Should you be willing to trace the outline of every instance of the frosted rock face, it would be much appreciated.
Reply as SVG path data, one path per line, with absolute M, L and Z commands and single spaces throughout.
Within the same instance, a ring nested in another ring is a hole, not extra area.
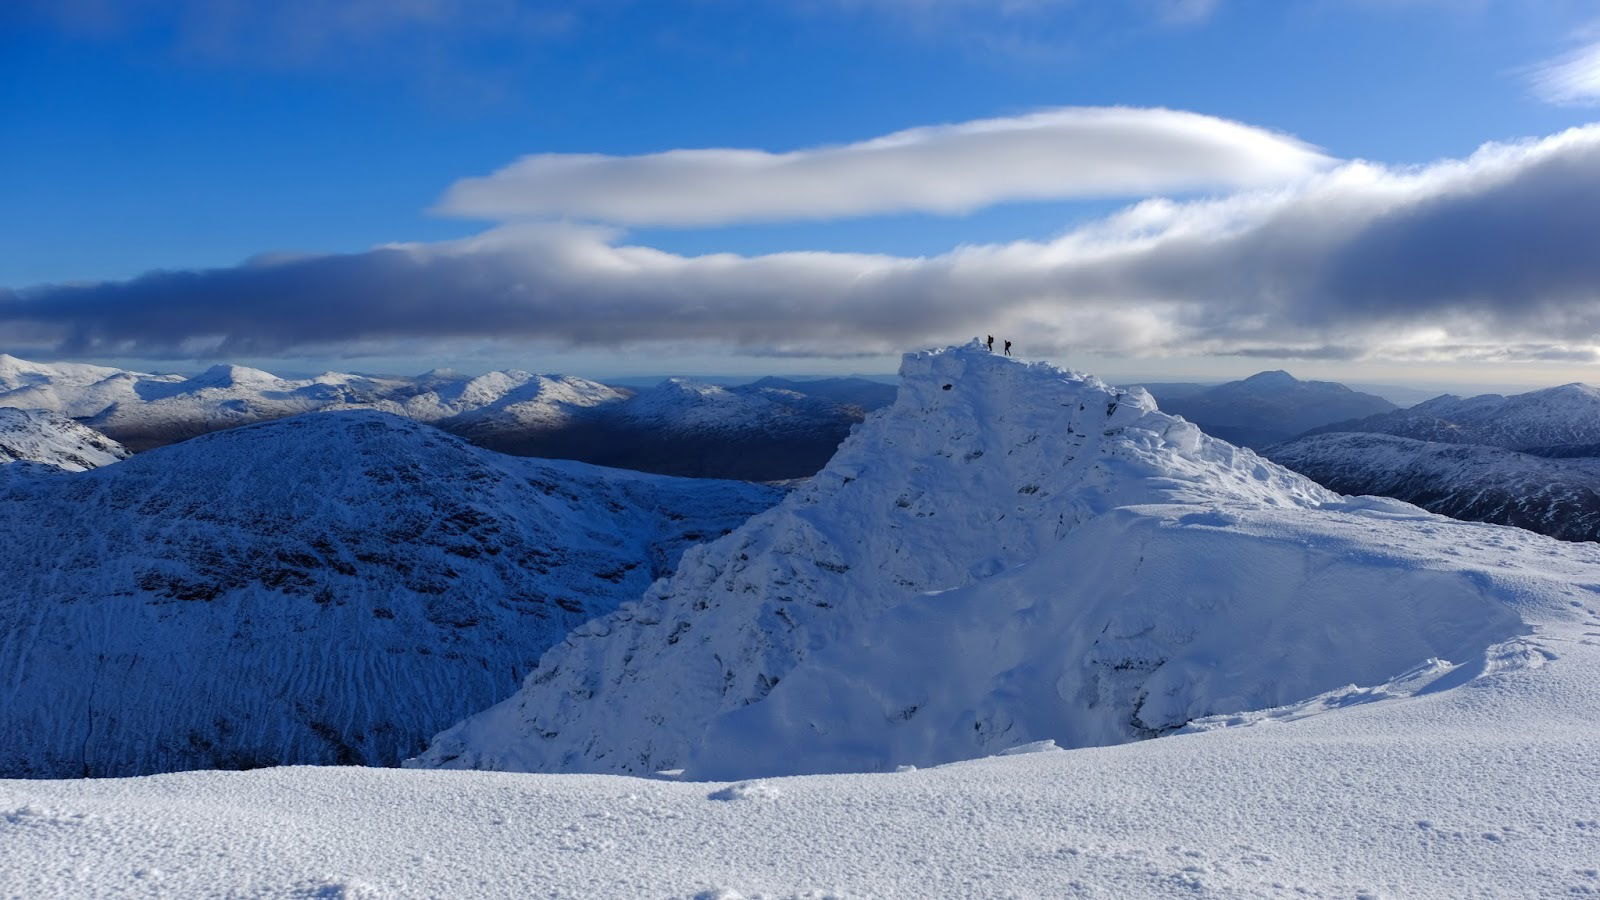
M 82 471 L 110 464 L 126 458 L 129 454 L 120 444 L 93 430 L 60 415 L 43 410 L 26 410 L 0 407 L 0 465 L 20 462 L 41 464 L 72 472 Z
M 1036 561 L 1079 552 L 1071 542 L 1083 523 L 1141 504 L 1177 504 L 1208 515 L 1219 506 L 1313 512 L 1338 496 L 1253 454 L 1205 436 L 1191 424 L 1159 412 L 1145 391 L 1118 391 L 1091 377 L 1005 359 L 973 346 L 907 356 L 900 393 L 894 405 L 865 423 L 812 482 L 725 539 L 687 554 L 677 573 L 634 604 L 581 629 L 544 657 L 517 696 L 441 735 L 417 764 L 550 771 L 646 772 L 689 764 L 717 718 L 763 701 L 798 665 L 862 629 L 889 609 L 930 592 L 967 587 Z M 1129 570 L 1116 583 L 1130 589 L 1138 571 Z
M 652 580 L 671 571 L 685 547 L 723 534 L 779 499 L 772 489 L 742 483 L 686 480 L 496 455 L 423 425 L 375 412 L 329 412 L 220 432 L 81 474 L 21 474 L 0 486 L 0 665 L 7 693 L 0 707 L 0 776 L 130 775 L 181 769 L 296 763 L 394 764 L 421 749 L 429 734 L 509 694 L 539 655 L 574 626 L 641 594 Z

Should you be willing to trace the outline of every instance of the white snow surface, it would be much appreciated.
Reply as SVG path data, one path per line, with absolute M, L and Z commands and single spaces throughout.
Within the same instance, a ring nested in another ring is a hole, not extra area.
M 1298 897 L 1433 898 L 1593 896 L 1600 888 L 1600 645 L 1595 583 L 1573 587 L 1573 613 L 1463 669 L 1440 664 L 1418 670 L 1399 683 L 1333 692 L 1310 704 L 1203 723 L 1188 733 L 1125 745 L 1007 756 L 898 773 L 811 776 L 730 783 L 679 783 L 631 777 L 302 767 L 239 772 L 197 772 L 117 780 L 0 781 L 0 895 L 33 898 L 164 897 L 563 898 Z M 1554 542 L 1504 530 L 1504 551 L 1539 556 Z
M 0 465 L 23 462 L 39 463 L 72 472 L 83 471 L 117 462 L 130 455 L 120 444 L 66 417 L 44 410 L 31 410 L 0 407 Z
M 820 760 L 819 768 L 893 763 L 895 771 L 702 782 L 618 775 L 328 768 L 186 773 L 116 780 L 0 781 L 0 895 L 26 897 L 882 897 L 1363 897 L 1594 896 L 1600 889 L 1600 548 L 1497 526 L 1455 522 L 1392 500 L 1340 498 L 1082 376 L 991 359 L 966 349 L 908 357 L 901 400 L 855 435 L 816 483 L 717 543 L 689 551 L 678 573 L 626 613 L 598 619 L 540 663 L 561 671 L 445 736 L 501 741 L 473 752 L 476 762 L 626 769 L 577 737 L 521 732 L 551 704 L 583 735 L 626 739 L 631 752 L 728 771 L 741 740 L 793 738 L 785 753 Z M 1053 728 L 1068 742 L 1118 723 L 1075 693 L 1086 669 L 1119 653 L 1130 666 L 1110 666 L 1113 701 L 1135 682 L 1145 686 L 1136 718 L 1156 726 L 1222 706 L 1155 739 L 1052 751 Z M 996 756 L 930 767 L 916 761 L 976 748 L 936 725 L 999 727 L 1011 728 L 982 749 Z M 728 665 L 696 669 L 687 647 L 709 632 Z M 910 698 L 924 705 L 901 723 L 871 722 L 874 704 L 891 710 Z M 862 741 L 796 733 L 819 724 L 860 729 Z M 620 665 L 621 679 L 576 668 L 590 657 Z M 1114 654 L 1085 645 L 1102 619 Z M 700 755 L 673 750 L 677 734 L 699 742 Z M 782 669 L 782 680 L 762 691 L 757 676 Z M 696 727 L 667 728 L 686 709 Z M 765 633 L 757 654 L 739 643 Z M 732 743 L 709 748 L 707 730 Z
M 477 448 L 431 427 L 369 410 L 310 414 L 213 434 L 88 472 L 46 474 L 31 466 L 0 484 L 0 774 L 34 776 L 111 775 L 298 762 L 396 764 L 444 726 L 507 695 L 543 651 L 586 619 L 611 611 L 672 569 L 685 546 L 725 533 L 778 500 L 778 490 L 746 483 L 668 478 L 565 462 L 508 457 Z
M 654 586 L 642 601 L 580 628 L 542 658 L 517 695 L 443 733 L 413 765 L 504 770 L 645 773 L 680 767 L 699 779 L 892 769 L 975 757 L 1046 738 L 1069 748 L 1123 742 L 1165 734 L 1197 718 L 1284 705 L 1348 684 L 1377 684 L 1435 657 L 1465 666 L 1528 628 L 1517 606 L 1566 596 L 1570 576 L 1492 550 L 1503 537 L 1384 500 L 1353 502 L 1158 410 L 1144 391 L 1120 392 L 1089 376 L 1009 360 L 970 346 L 907 356 L 898 401 L 859 429 L 813 481 L 726 538 L 689 552 L 673 577 Z M 1464 558 L 1460 546 L 1491 548 Z

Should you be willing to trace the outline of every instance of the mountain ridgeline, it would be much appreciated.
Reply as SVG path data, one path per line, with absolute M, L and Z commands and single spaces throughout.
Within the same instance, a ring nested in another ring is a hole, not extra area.
M 678 377 L 638 392 L 571 376 L 502 371 L 471 377 L 440 369 L 415 377 L 356 375 L 330 372 L 308 379 L 286 379 L 249 367 L 220 365 L 194 376 L 155 375 L 81 364 L 40 364 L 0 355 L 0 407 L 47 410 L 75 419 L 139 452 L 215 431 L 320 410 L 371 409 L 429 423 L 491 449 L 518 455 L 560 458 L 672 475 L 772 480 L 809 476 L 822 466 L 854 425 L 891 400 L 894 387 L 862 378 L 795 380 L 770 378 L 730 388 Z
M 1396 411 L 1397 406 L 1384 398 L 1356 391 L 1334 382 L 1300 380 L 1283 371 L 1266 371 L 1241 380 L 1214 386 L 1179 384 L 1144 384 L 1164 411 L 1189 419 L 1211 435 L 1235 444 L 1256 449 L 1295 437 L 1323 425 Z
M 392 765 L 422 749 L 428 736 L 510 693 L 542 652 L 578 625 L 641 595 L 653 580 L 671 572 L 685 548 L 726 533 L 779 499 L 776 489 L 742 482 L 674 478 L 495 454 L 425 425 L 375 411 L 349 410 L 304 415 L 218 432 L 78 474 L 38 464 L 0 465 L 0 517 L 0 671 L 6 672 L 6 700 L 0 704 L 0 777 L 125 776 L 194 768 L 240 768 L 284 764 Z
M 1146 391 L 1114 389 L 1091 377 L 996 356 L 976 345 L 907 355 L 896 402 L 856 430 L 818 476 L 726 537 L 688 551 L 676 572 L 636 601 L 579 628 L 543 656 L 514 696 L 440 734 L 410 766 L 647 774 L 681 767 L 690 778 L 727 779 L 786 773 L 883 770 L 970 758 L 1045 739 L 1070 747 L 1121 743 L 1169 734 L 1202 717 L 1284 706 L 1351 684 L 1378 685 L 1421 667 L 1480 662 L 1488 647 L 1526 629 L 1509 601 L 1571 591 L 1545 558 L 1518 558 L 1494 527 L 1456 523 L 1392 500 L 1351 500 L 1158 409 Z M 1553 559 L 1563 545 L 1530 536 Z
M 1455 518 L 1512 525 L 1566 540 L 1600 541 L 1600 390 L 1579 383 L 1509 396 L 1494 394 L 1466 398 L 1444 395 L 1406 409 L 1320 427 L 1299 438 L 1265 448 L 1263 453 L 1337 491 L 1394 497 Z

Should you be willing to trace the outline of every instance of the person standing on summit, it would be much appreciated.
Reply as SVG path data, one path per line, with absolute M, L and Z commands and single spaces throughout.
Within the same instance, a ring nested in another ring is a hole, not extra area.
M 994 341 L 993 335 L 987 335 L 986 346 L 988 351 L 992 353 Z
M 1012 342 L 1009 340 L 1004 340 L 1004 355 L 1008 357 L 1012 355 L 1011 352 Z M 991 351 L 992 353 L 992 346 Z

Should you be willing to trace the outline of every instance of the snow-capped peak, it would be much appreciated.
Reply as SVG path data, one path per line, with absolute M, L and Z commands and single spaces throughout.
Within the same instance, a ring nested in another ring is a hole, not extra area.
M 806 657 L 897 604 L 924 592 L 955 589 L 1031 562 L 1057 545 L 1083 523 L 1119 507 L 1155 503 L 1312 508 L 1337 496 L 1249 452 L 1208 437 L 1190 423 L 1158 411 L 1147 392 L 1118 390 L 1093 377 L 994 355 L 975 344 L 905 356 L 897 401 L 856 430 L 818 477 L 722 541 L 690 552 L 674 577 L 655 586 L 640 603 L 584 627 L 546 656 L 519 696 L 439 736 L 421 764 L 550 770 L 651 771 L 684 763 L 714 718 L 762 699 Z

